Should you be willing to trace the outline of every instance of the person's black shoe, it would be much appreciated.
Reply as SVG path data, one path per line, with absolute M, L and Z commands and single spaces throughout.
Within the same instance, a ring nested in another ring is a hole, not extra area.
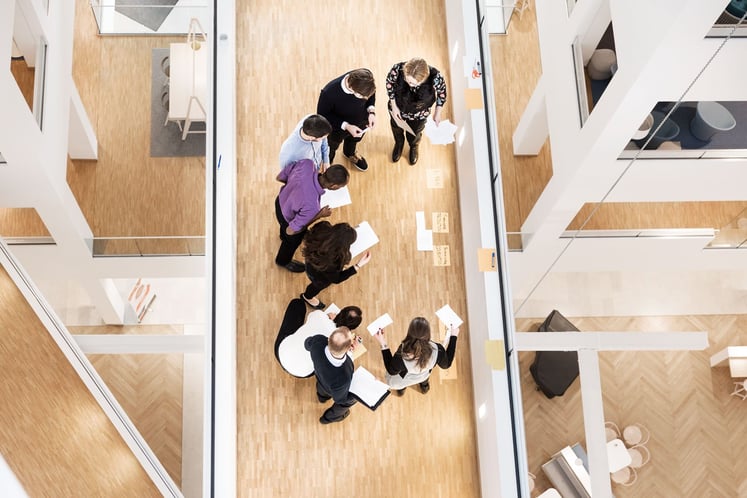
M 404 143 L 395 143 L 392 153 L 392 162 L 398 162 L 401 157 L 403 151 Z
M 358 170 L 363 171 L 367 171 L 368 167 L 367 161 L 362 157 L 355 154 L 351 156 L 344 156 L 351 161 Z
M 393 391 L 393 392 L 395 395 L 400 397 L 404 395 L 406 391 L 406 388 L 402 388 L 404 389 L 398 389 Z
M 409 163 L 412 165 L 416 164 L 418 160 L 419 156 L 418 150 L 418 146 L 414 146 L 416 147 L 411 147 L 409 153 Z
M 427 380 L 419 384 L 420 388 L 422 393 L 425 394 L 429 391 L 430 387 L 429 380 Z
M 305 272 L 305 266 L 304 264 L 294 260 L 292 260 L 292 261 L 285 265 L 278 265 L 294 273 L 301 273 Z
M 334 420 L 330 420 L 328 419 L 323 415 L 320 417 L 319 422 L 324 425 L 342 421 L 349 416 L 350 412 L 349 408 L 342 417 L 338 419 Z
M 314 309 L 321 310 L 325 308 L 327 305 L 320 300 L 318 300 L 318 304 L 314 305 L 305 297 L 304 293 L 303 292 L 300 296 L 305 302 L 308 306 Z

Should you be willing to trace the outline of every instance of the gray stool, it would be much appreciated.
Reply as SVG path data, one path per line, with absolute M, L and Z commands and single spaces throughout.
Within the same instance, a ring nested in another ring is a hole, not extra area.
M 656 131 L 646 147 L 647 150 L 656 149 L 664 142 L 673 140 L 680 132 L 680 128 L 672 119 L 668 119 L 658 131 Z M 658 111 L 652 111 L 653 121 L 653 130 L 657 130 L 666 115 L 665 113 Z
M 690 124 L 690 129 L 693 135 L 700 140 L 705 142 L 710 141 L 713 136 L 718 132 L 731 130 L 737 125 L 734 116 L 722 105 L 716 102 L 710 101 L 697 102 L 696 109 L 696 113 Z
M 594 51 L 587 65 L 587 71 L 590 79 L 595 80 L 605 80 L 611 78 L 614 72 L 617 68 L 617 61 L 615 52 L 610 49 L 599 49 Z

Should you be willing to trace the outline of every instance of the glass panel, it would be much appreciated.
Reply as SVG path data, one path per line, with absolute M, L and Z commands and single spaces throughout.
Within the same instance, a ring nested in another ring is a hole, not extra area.
M 204 255 L 205 237 L 114 237 L 110 238 L 98 237 L 93 240 L 93 257 L 110 256 L 153 256 Z
M 210 26 L 211 13 L 210 4 L 205 0 L 194 0 L 180 1 L 177 6 L 177 1 L 154 3 L 148 0 L 92 0 L 91 4 L 100 34 L 147 34 L 170 35 L 186 34 L 192 17 L 198 19 L 203 26 Z

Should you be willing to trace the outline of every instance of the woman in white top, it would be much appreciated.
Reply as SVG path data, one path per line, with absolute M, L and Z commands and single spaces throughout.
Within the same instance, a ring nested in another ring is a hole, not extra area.
M 409 324 L 407 335 L 393 356 L 390 350 L 383 330 L 379 329 L 375 336 L 381 346 L 383 360 L 387 371 L 386 380 L 388 384 L 399 396 L 403 395 L 407 387 L 418 383 L 422 393 L 427 393 L 430 388 L 429 377 L 432 370 L 436 365 L 447 370 L 453 362 L 459 328 L 452 328 L 446 338 L 443 345 L 431 341 L 431 330 L 428 320 L 422 317 L 416 317 Z

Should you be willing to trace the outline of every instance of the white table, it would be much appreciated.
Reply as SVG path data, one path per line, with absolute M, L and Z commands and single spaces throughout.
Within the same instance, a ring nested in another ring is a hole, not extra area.
M 197 121 L 206 122 L 207 82 L 208 74 L 207 70 L 208 48 L 207 43 L 201 43 L 199 49 L 195 50 L 187 43 L 170 43 L 169 107 L 168 116 L 169 121 L 184 122 L 182 140 L 184 140 L 190 131 L 191 122 Z M 205 133 L 203 131 L 190 133 Z
M 607 443 L 608 464 L 610 473 L 613 473 L 618 471 L 629 465 L 633 461 L 627 449 L 622 440 L 618 439 L 613 439 Z

